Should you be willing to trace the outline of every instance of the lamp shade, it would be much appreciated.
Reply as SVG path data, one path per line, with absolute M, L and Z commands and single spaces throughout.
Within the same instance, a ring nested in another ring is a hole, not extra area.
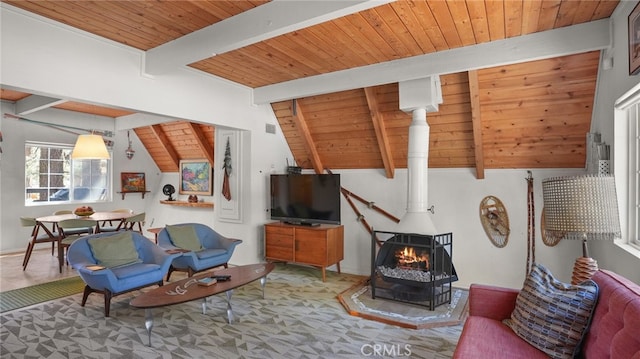
M 584 240 L 611 240 L 621 237 L 621 232 L 614 176 L 578 176 L 576 177 L 557 177 L 543 180 L 542 184 L 544 204 L 545 224 L 545 234 L 552 238 L 560 238 Z
M 72 153 L 71 156 L 72 159 L 109 159 L 110 156 L 103 139 L 102 136 L 91 134 L 87 135 L 79 135 Z

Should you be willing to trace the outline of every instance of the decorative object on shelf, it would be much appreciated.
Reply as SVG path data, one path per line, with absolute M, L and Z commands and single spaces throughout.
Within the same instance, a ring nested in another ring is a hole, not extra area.
M 189 195 L 188 200 L 189 203 L 197 203 L 198 201 L 198 199 L 197 195 Z
M 132 143 L 130 139 L 130 131 L 127 131 L 128 143 L 128 147 L 125 152 L 127 158 L 130 160 L 132 159 L 135 153 L 135 152 L 132 147 Z
M 587 240 L 613 240 L 621 236 L 615 181 L 614 176 L 577 176 L 575 177 L 558 177 L 545 179 L 542 184 L 545 216 L 545 234 L 548 238 L 561 239 L 582 240 L 583 256 L 576 260 L 572 278 L 572 284 L 577 284 L 589 279 L 598 269 L 597 262 L 588 255 Z
M 175 201 L 175 199 L 171 196 L 175 193 L 175 189 L 173 185 L 169 184 L 165 184 L 163 188 L 163 194 L 168 196 L 167 202 L 168 201 Z
M 494 196 L 487 196 L 480 202 L 480 219 L 485 232 L 490 240 L 496 247 L 501 248 L 505 247 L 507 245 L 510 233 L 509 219 L 508 216 L 507 211 L 501 200 Z
M 640 73 L 640 4 L 637 4 L 634 8 L 628 17 L 628 31 L 629 35 L 628 39 L 629 43 L 629 75 L 635 75 Z
M 122 193 L 139 192 L 146 192 L 145 173 L 139 173 L 121 172 L 121 185 Z
M 231 157 L 230 140 L 228 137 L 227 139 L 225 151 L 223 163 L 223 167 L 222 167 L 224 171 L 223 178 L 222 193 L 224 197 L 227 201 L 231 201 L 231 193 L 229 180 L 229 176 L 231 175 L 232 170 Z
M 85 135 L 79 135 L 71 155 L 71 159 L 109 159 L 110 157 L 109 153 L 106 147 L 104 140 L 101 135 L 91 134 Z
M 610 175 L 610 146 L 601 141 L 601 137 L 600 133 L 587 133 L 587 151 L 586 156 L 587 158 L 586 163 L 587 173 L 595 175 Z
M 181 160 L 180 165 L 181 183 L 179 189 L 179 194 L 212 195 L 212 171 L 210 163 L 205 159 L 201 159 L 199 160 Z

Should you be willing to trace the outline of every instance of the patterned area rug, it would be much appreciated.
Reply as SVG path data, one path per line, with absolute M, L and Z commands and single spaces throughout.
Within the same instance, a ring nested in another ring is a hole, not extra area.
M 338 301 L 337 295 L 362 280 L 360 276 L 327 272 L 327 282 L 322 282 L 318 269 L 292 265 L 279 265 L 268 277 L 264 300 L 258 281 L 234 290 L 232 303 L 236 321 L 232 324 L 226 323 L 226 302 L 223 295 L 209 297 L 207 314 L 201 314 L 201 301 L 154 309 L 154 325 L 151 340 L 151 347 L 147 346 L 144 311 L 130 307 L 128 303 L 139 291 L 113 298 L 110 318 L 104 318 L 102 295 L 92 294 L 84 308 L 80 306 L 81 294 L 26 308 L 0 314 L 0 358 L 45 357 L 62 358 L 329 358 L 398 357 L 421 358 L 450 358 L 461 332 L 461 326 L 455 326 L 417 330 L 398 327 L 349 315 Z
M 422 306 L 408 303 L 398 302 L 381 298 L 372 299 L 371 290 L 368 279 L 360 282 L 340 294 L 338 298 L 348 312 L 352 315 L 368 319 L 412 329 L 424 329 L 463 324 L 468 314 L 468 291 L 452 287 L 451 303 L 438 306 L 432 311 Z
M 0 312 L 4 312 L 37 304 L 83 292 L 85 285 L 81 278 L 77 276 L 64 279 L 23 288 L 6 291 L 0 293 Z

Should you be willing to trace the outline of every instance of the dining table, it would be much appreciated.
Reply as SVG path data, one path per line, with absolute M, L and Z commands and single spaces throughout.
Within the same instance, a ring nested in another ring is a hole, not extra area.
M 92 233 L 100 233 L 100 222 L 117 221 L 123 221 L 126 219 L 135 215 L 134 213 L 110 211 L 102 211 L 100 212 L 95 212 L 89 216 L 79 216 L 73 213 L 42 216 L 35 218 L 38 226 L 47 233 L 50 237 L 55 239 L 58 247 L 58 255 L 59 269 L 61 273 L 64 260 L 64 254 L 61 242 L 64 238 L 61 236 L 60 231 L 55 232 L 51 228 L 56 228 L 58 223 L 61 221 L 71 219 L 77 219 L 91 221 L 95 221 L 96 223 Z

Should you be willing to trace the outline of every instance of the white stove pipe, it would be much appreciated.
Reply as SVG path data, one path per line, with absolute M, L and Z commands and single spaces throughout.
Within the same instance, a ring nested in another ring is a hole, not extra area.
M 426 185 L 428 182 L 428 174 L 427 170 L 428 164 L 429 136 L 429 126 L 426 120 L 426 109 L 421 108 L 413 110 L 412 121 L 409 128 L 408 151 L 407 163 L 408 175 L 407 212 L 426 212 L 427 208 L 428 189 Z
M 407 211 L 396 227 L 397 232 L 435 235 L 439 234 L 428 212 L 428 169 L 429 135 L 430 130 L 425 113 L 438 111 L 438 105 L 443 102 L 438 75 L 433 77 L 407 81 L 399 83 L 399 95 L 400 109 L 406 112 L 412 111 L 412 121 L 409 128 L 409 134 L 407 164 Z
M 412 120 L 409 130 L 407 169 L 407 212 L 401 219 L 396 228 L 396 232 L 427 234 L 439 234 L 429 215 L 428 208 L 428 167 L 429 133 L 430 129 L 426 119 L 426 108 L 418 108 L 413 110 L 412 115 Z

